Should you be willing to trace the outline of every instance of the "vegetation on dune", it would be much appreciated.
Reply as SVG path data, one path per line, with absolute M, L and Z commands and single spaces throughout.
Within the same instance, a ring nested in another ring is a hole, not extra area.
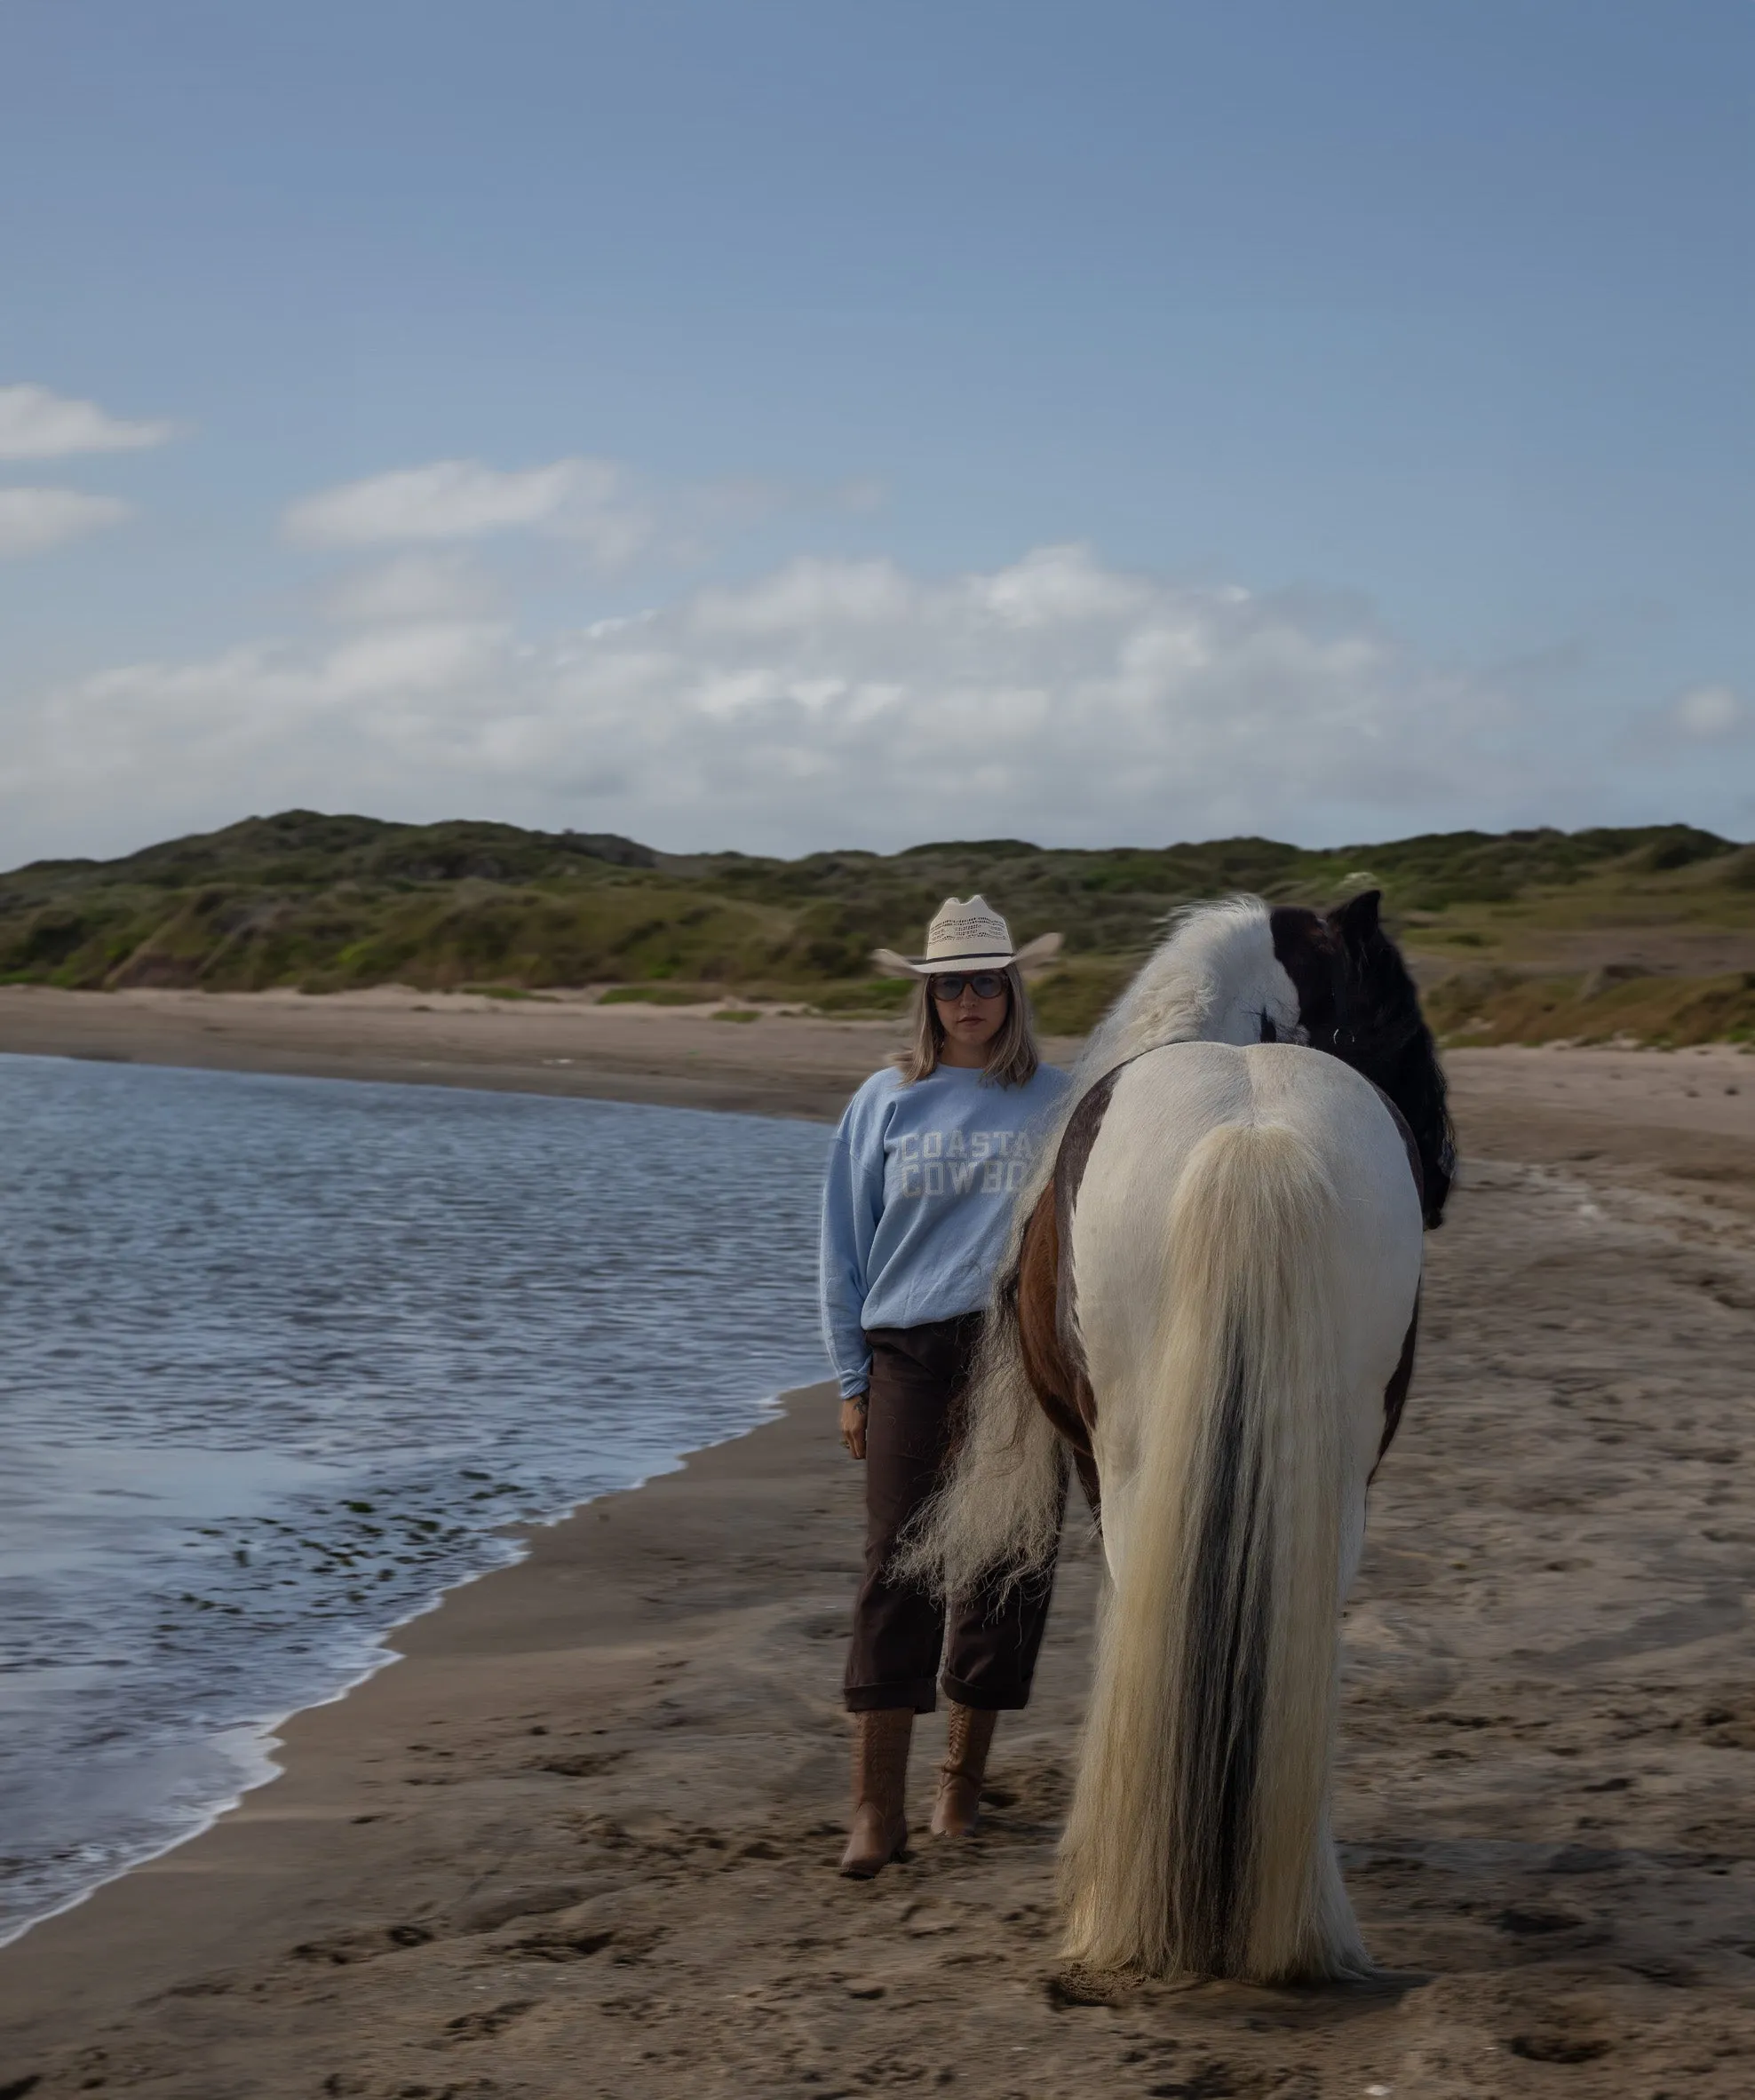
M 0 877 L 0 980 L 110 989 L 138 986 L 332 991 L 387 982 L 529 997 L 560 987 L 610 987 L 609 997 L 692 1001 L 726 995 L 800 1000 L 826 1013 L 894 1012 L 908 987 L 870 973 L 873 946 L 913 947 L 941 898 L 980 892 L 1005 912 L 1020 940 L 1052 928 L 1067 938 L 1062 960 L 1033 987 L 1045 1028 L 1078 1033 L 1097 1018 L 1179 905 L 1238 891 L 1322 905 L 1370 883 L 1385 890 L 1388 916 L 1427 982 L 1434 1020 L 1452 1040 L 1489 1041 L 1650 1032 L 1673 1041 L 1749 1031 L 1748 982 L 1735 976 L 1604 979 L 1563 966 L 1568 945 L 1616 934 L 1755 936 L 1755 850 L 1688 827 L 1445 834 L 1319 852 L 1259 837 L 1084 852 L 1005 839 L 927 844 L 894 855 L 830 852 L 788 861 L 735 854 L 668 856 L 614 835 L 536 832 L 465 820 L 418 827 L 296 811 L 165 844 L 114 861 L 40 861 Z
M 1560 1042 L 1589 1045 L 1628 1044 L 1674 1049 L 1716 1041 L 1755 1042 L 1755 970 L 1707 976 L 1624 972 L 1610 967 L 1567 977 L 1528 976 L 1506 971 L 1457 972 L 1428 990 L 1425 1002 L 1429 1019 L 1442 1039 L 1452 1044 L 1481 1046 Z

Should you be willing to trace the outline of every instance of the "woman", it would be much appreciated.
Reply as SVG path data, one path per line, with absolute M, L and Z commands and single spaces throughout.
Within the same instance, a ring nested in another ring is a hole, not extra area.
M 846 1678 L 846 1703 L 855 1717 L 853 1827 L 840 1871 L 868 1879 L 904 1850 L 906 1770 L 914 1715 L 933 1709 L 941 1651 L 950 1708 L 948 1751 L 932 1825 L 935 1835 L 973 1831 L 997 1713 L 1026 1705 L 1046 1613 L 1052 1574 L 997 1606 L 978 1596 L 947 1613 L 922 1589 L 893 1582 L 886 1573 L 901 1532 L 938 1484 L 947 1454 L 954 1402 L 967 1376 L 995 1268 L 1006 1241 L 1014 1197 L 1028 1177 L 1038 1131 L 1069 1082 L 1037 1058 L 1020 966 L 1056 951 L 1060 937 L 1049 934 L 1014 953 L 1006 923 L 980 899 L 946 901 L 931 924 L 925 956 L 910 960 L 880 949 L 878 962 L 917 979 L 913 1043 L 896 1068 L 878 1072 L 856 1093 L 837 1132 L 823 1201 L 821 1276 L 825 1339 L 840 1383 L 842 1440 L 866 1466 L 867 1546 Z

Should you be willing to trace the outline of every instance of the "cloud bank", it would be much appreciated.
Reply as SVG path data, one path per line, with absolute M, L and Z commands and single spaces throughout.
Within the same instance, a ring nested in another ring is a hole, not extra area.
M 745 585 L 704 587 L 659 607 L 538 641 L 493 618 L 434 616 L 455 575 L 396 563 L 361 579 L 350 630 L 317 643 L 250 645 L 202 662 L 119 667 L 48 695 L 22 712 L 0 760 L 0 806 L 80 812 L 88 850 L 165 833 L 294 803 L 417 817 L 471 812 L 547 826 L 625 829 L 664 845 L 795 852 L 835 843 L 890 848 L 933 836 L 1020 835 L 1060 843 L 1143 842 L 1257 828 L 1297 836 L 1406 829 L 1451 807 L 1509 796 L 1523 774 L 1502 745 L 1511 717 L 1493 692 L 1422 664 L 1355 607 L 1181 585 L 1106 567 L 1083 548 L 1060 545 L 992 571 L 923 579 L 886 560 L 797 559 Z
M 457 457 L 372 475 L 309 494 L 281 512 L 281 537 L 306 568 L 307 631 L 243 643 L 195 661 L 125 663 L 45 691 L 0 697 L 0 811 L 12 853 L 105 852 L 297 803 L 421 820 L 453 813 L 633 833 L 663 847 L 795 852 L 833 844 L 891 849 L 931 837 L 1021 836 L 1052 844 L 1148 843 L 1248 831 L 1332 842 L 1476 824 L 1597 821 L 1630 801 L 1628 781 L 1717 765 L 1755 731 L 1748 706 L 1729 685 L 1704 683 L 1622 719 L 1620 735 L 1560 736 L 1529 680 L 1448 669 L 1420 656 L 1355 599 L 1202 585 L 1106 565 L 1083 545 L 1044 545 L 992 570 L 925 577 L 885 558 L 799 556 L 749 580 L 680 588 L 677 576 L 728 537 L 787 512 L 868 510 L 882 495 L 865 483 L 810 492 L 758 480 L 659 486 L 614 461 L 573 455 L 512 471 Z M 0 391 L 0 443 L 46 452 L 155 443 L 165 425 L 121 424 L 93 405 L 17 386 Z M 0 556 L 39 553 L 118 522 L 129 509 L 115 497 L 50 487 L 0 487 Z M 568 631 L 533 632 L 516 614 L 520 576 L 548 602 L 590 573 L 655 593 L 646 608 Z

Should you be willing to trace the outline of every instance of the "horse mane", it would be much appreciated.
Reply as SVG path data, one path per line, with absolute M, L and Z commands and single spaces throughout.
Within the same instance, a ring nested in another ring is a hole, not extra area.
M 1181 907 L 1170 916 L 1171 933 L 1146 962 L 1092 1035 L 1076 1069 L 1076 1091 L 1081 1094 L 1106 1073 L 1148 1050 L 1181 1041 L 1211 1039 L 1261 1040 L 1264 1012 L 1284 1033 L 1296 1022 L 1296 1011 L 1283 1006 L 1279 990 L 1269 908 L 1259 897 L 1240 895 Z M 1245 1017 L 1242 1029 L 1226 1026 L 1235 1016 Z

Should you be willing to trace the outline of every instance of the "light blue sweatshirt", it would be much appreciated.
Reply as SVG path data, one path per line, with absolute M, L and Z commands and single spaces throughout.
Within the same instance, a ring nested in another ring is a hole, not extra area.
M 1006 1236 L 1014 1200 L 1036 1159 L 1042 1132 L 1069 1082 L 1066 1074 L 1044 1065 L 1022 1088 L 985 1084 L 981 1070 L 943 1066 L 909 1086 L 893 1068 L 878 1072 L 861 1087 L 844 1114 L 831 1151 L 822 1216 L 821 1291 L 825 1343 L 845 1398 L 864 1391 L 871 1357 L 867 1329 L 917 1326 L 975 1312 L 984 1306 Z

